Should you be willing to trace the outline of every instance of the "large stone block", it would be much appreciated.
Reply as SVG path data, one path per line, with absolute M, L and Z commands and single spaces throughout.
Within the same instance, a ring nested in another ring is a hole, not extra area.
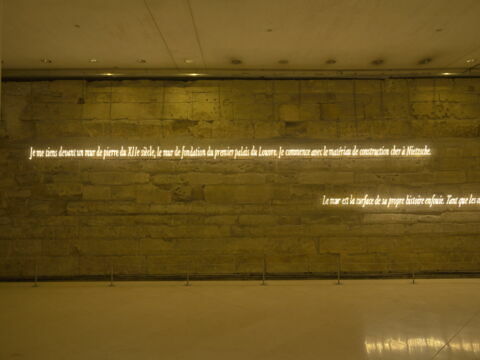
M 176 82 L 165 82 L 164 95 L 164 103 L 190 103 L 192 100 L 192 92 L 190 87 L 188 87 L 188 84 L 184 84 Z
M 78 262 L 79 258 L 75 256 L 45 256 L 37 258 L 37 271 L 40 276 L 53 277 L 73 277 L 78 275 Z
M 304 133 L 308 138 L 315 139 L 329 140 L 336 139 L 338 135 L 338 121 L 308 121 Z
M 169 240 L 158 238 L 148 238 L 139 240 L 138 245 L 138 255 L 144 255 L 149 256 L 163 254 L 166 252 L 174 250 L 175 243 Z
M 453 183 L 462 183 L 466 182 L 466 175 L 464 171 L 439 171 L 434 174 L 434 182 L 438 184 Z
M 7 94 L 2 96 L 2 102 L 1 115 L 0 128 L 5 131 L 5 136 L 12 140 L 27 139 L 34 135 L 34 123 L 31 122 L 31 111 L 30 113 L 31 106 L 28 102 L 28 96 L 10 95 Z
M 83 104 L 71 103 L 44 103 L 32 102 L 28 110 L 29 111 L 28 116 L 28 120 L 37 120 L 56 121 L 57 125 L 61 125 L 60 121 L 73 120 L 79 120 L 83 118 Z
M 50 195 L 56 195 L 62 197 L 69 197 L 79 195 L 83 194 L 82 193 L 82 184 L 78 183 L 56 183 L 52 184 L 46 184 L 46 193 Z
M 111 103 L 112 97 L 112 85 L 113 87 L 112 81 L 108 80 L 102 80 L 98 81 L 86 81 L 85 86 L 85 92 L 84 97 L 85 103 Z
M 32 101 L 36 103 L 80 103 L 79 99 L 83 99 L 83 95 L 85 86 L 85 80 L 54 80 L 52 81 L 38 81 L 31 82 L 31 93 Z
M 128 256 L 109 256 L 108 259 L 109 267 L 112 266 L 114 275 L 126 275 L 141 276 L 147 274 L 147 260 L 145 256 L 138 256 L 132 255 Z
M 255 215 L 240 215 L 238 219 L 238 223 L 241 225 L 271 225 L 276 224 L 280 221 L 278 216 L 270 215 L 257 214 Z
M 101 120 L 110 119 L 111 111 L 111 103 L 87 103 L 83 105 L 83 111 L 82 118 L 88 120 Z
M 0 240 L 0 258 L 2 258 L 7 257 L 11 255 L 11 249 L 12 241 L 3 239 L 4 240 Z M 1 274 L 0 276 L 1 278 Z
M 368 235 L 366 236 L 375 235 L 391 236 L 398 235 L 403 235 L 406 231 L 405 225 L 395 223 L 397 224 L 369 224 L 353 226 L 351 228 L 351 233 L 358 235 Z
M 223 183 L 230 184 L 265 184 L 266 182 L 266 175 L 261 173 L 242 173 L 238 174 L 232 174 L 225 176 L 222 177 Z
M 112 120 L 123 119 L 131 119 L 135 120 L 138 119 L 142 120 L 155 119 L 162 119 L 164 112 L 164 104 L 152 102 L 153 103 L 112 103 L 111 105 L 110 116 Z
M 2 88 L 2 92 L 3 96 L 13 96 L 26 97 L 30 95 L 32 90 L 32 83 L 30 82 L 5 81 L 1 83 Z
M 84 174 L 85 181 L 92 184 L 103 185 L 118 185 L 137 184 L 148 183 L 150 179 L 150 175 L 148 173 L 134 172 L 92 172 Z
M 171 102 L 163 104 L 163 111 L 159 117 L 160 119 L 173 120 L 197 120 L 193 118 L 192 107 L 191 103 L 187 102 Z
M 145 185 L 136 185 L 136 201 L 140 203 L 166 203 L 170 202 L 172 197 L 170 192 L 166 190 L 163 190 L 154 185 L 149 184 Z
M 181 182 L 184 182 L 195 185 L 200 184 L 210 185 L 211 184 L 219 184 L 224 183 L 224 175 L 216 173 L 190 173 L 182 175 L 180 177 L 183 181 Z
M 211 121 L 218 120 L 220 116 L 220 108 L 218 102 L 194 102 L 192 110 L 192 120 L 206 120 Z
M 346 184 L 354 182 L 354 172 L 342 172 L 320 171 L 315 172 L 301 173 L 297 175 L 297 179 L 298 183 L 303 184 Z
M 264 139 L 279 138 L 283 136 L 284 132 L 284 123 L 275 121 L 264 121 L 260 122 L 255 122 L 253 126 L 254 126 L 254 139 Z M 228 133 L 230 130 L 226 128 L 227 133 L 226 137 L 229 137 Z
M 109 186 L 89 186 L 87 185 L 83 187 L 83 199 L 86 200 L 106 200 L 111 199 L 111 190 Z
M 228 225 L 232 225 L 237 223 L 238 217 L 235 215 L 217 215 L 213 216 L 210 216 L 205 219 L 205 223 L 208 224 Z
M 75 241 L 75 245 L 79 252 L 83 256 L 121 256 L 136 255 L 138 252 L 138 240 L 133 238 L 131 239 L 99 239 L 91 238 L 89 239 L 84 239 Z
M 114 103 L 154 103 L 163 102 L 164 96 L 164 92 L 163 81 L 159 80 L 124 80 L 122 81 L 116 81 L 111 83 L 111 101 Z
M 206 185 L 204 191 L 205 195 L 205 199 L 207 202 L 218 203 L 235 203 L 246 204 L 267 203 L 271 201 L 273 192 L 271 186 L 261 184 L 263 185 Z
M 41 240 L 37 239 L 16 239 L 11 242 L 11 251 L 14 256 L 37 256 L 41 254 L 42 250 L 41 244 Z
M 259 103 L 248 104 L 238 103 L 234 103 L 233 112 L 233 121 L 270 121 L 274 120 L 274 112 L 273 107 L 271 102 L 257 102 Z
M 62 120 L 60 124 L 58 121 L 52 120 L 41 121 L 35 122 L 35 136 L 40 139 L 57 139 L 60 137 L 67 137 L 72 138 L 83 137 L 88 136 L 83 126 L 83 122 L 78 120 Z
M 41 254 L 44 256 L 70 256 L 75 255 L 75 251 L 73 251 L 71 244 L 74 239 L 41 239 Z
M 276 110 L 278 114 L 278 118 L 280 121 L 291 122 L 302 121 L 300 114 L 300 105 L 298 104 L 281 104 L 280 106 L 279 104 Z

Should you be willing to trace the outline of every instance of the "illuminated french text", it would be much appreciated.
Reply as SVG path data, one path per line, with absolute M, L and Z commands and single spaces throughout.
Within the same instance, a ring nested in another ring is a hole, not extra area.
M 63 146 L 40 148 L 30 147 L 28 156 L 29 160 L 46 158 L 95 159 L 176 159 L 180 160 L 187 159 L 257 159 L 291 159 L 300 158 L 305 159 L 328 158 L 358 158 L 381 157 L 431 157 L 431 149 L 427 145 L 419 147 L 408 145 L 398 147 L 394 146 L 364 147 L 355 145 L 349 146 L 329 146 L 325 145 L 317 147 L 303 148 L 276 146 L 249 145 L 234 147 L 197 146 L 177 145 L 173 147 L 163 147 L 158 145 L 136 146 L 123 145 L 118 147 L 96 145 L 98 146 L 84 148 Z

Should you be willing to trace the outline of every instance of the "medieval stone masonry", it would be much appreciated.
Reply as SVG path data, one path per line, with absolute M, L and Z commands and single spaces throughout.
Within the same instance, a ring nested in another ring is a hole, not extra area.
M 330 272 L 337 265 L 330 257 L 340 253 L 344 271 L 362 273 L 373 272 L 386 273 L 414 266 L 419 271 L 467 271 L 478 267 L 480 244 L 480 206 L 417 206 L 415 196 L 480 196 L 480 78 L 422 79 L 352 80 L 205 80 L 191 81 L 129 80 L 104 81 L 66 80 L 21 82 L 9 81 L 2 83 L 2 115 L 0 125 L 0 278 L 28 278 L 37 270 L 39 276 L 66 277 L 109 274 L 112 262 L 118 274 L 175 274 L 184 272 L 187 265 L 197 272 L 244 273 L 260 271 L 264 254 L 268 254 L 269 272 Z M 281 146 L 299 149 L 328 146 L 402 147 L 407 146 L 430 147 L 431 156 L 391 157 L 273 158 L 268 153 L 264 159 L 190 159 L 75 159 L 66 151 L 62 157 L 29 159 L 30 148 L 69 150 L 145 146 L 172 148 L 178 146 L 238 148 L 254 145 L 269 148 Z M 365 195 L 400 198 L 412 195 L 397 206 L 326 206 L 321 200 Z

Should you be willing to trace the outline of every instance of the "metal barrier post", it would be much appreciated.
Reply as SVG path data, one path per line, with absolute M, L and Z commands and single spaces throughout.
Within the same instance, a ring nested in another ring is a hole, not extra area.
M 338 253 L 337 262 L 337 281 L 336 285 L 340 285 L 341 284 L 340 279 L 341 281 L 341 257 L 340 253 Z
M 267 267 L 266 260 L 266 256 L 264 253 L 263 259 L 263 263 L 262 280 L 262 284 L 260 285 L 265 286 L 266 284 L 266 265 Z
M 186 281 L 185 286 L 190 286 L 190 273 L 189 266 L 187 266 Z
M 33 287 L 38 287 L 38 261 L 39 260 L 35 259 L 34 268 L 34 283 Z
M 415 270 L 413 265 L 411 265 L 412 279 L 412 285 L 416 284 L 415 283 Z
M 114 270 L 113 263 L 111 263 L 110 270 L 110 282 L 109 286 L 112 287 L 116 286 L 114 284 Z

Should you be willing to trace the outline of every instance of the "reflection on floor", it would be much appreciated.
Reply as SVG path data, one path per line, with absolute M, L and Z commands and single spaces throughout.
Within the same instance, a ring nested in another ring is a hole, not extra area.
M 412 338 L 407 338 L 403 339 L 397 338 L 393 338 L 373 339 L 368 336 L 365 340 L 365 348 L 368 355 L 372 359 L 376 357 L 380 358 L 395 353 L 407 354 L 412 356 L 424 353 L 428 353 L 429 349 L 440 348 L 444 346 L 445 342 L 439 338 L 428 337 Z M 462 341 L 448 344 L 448 347 L 456 353 L 469 353 L 474 354 L 480 358 L 480 337 L 478 340 L 466 342 Z
M 266 287 L 256 282 L 195 282 L 188 287 L 172 282 L 121 282 L 112 287 L 105 283 L 41 283 L 37 289 L 26 283 L 0 283 L 0 359 L 268 359 L 326 359 L 330 360 L 393 359 L 480 359 L 480 279 L 452 279 L 448 280 L 420 280 L 414 286 L 406 280 L 350 280 L 337 287 L 332 281 L 269 281 Z

